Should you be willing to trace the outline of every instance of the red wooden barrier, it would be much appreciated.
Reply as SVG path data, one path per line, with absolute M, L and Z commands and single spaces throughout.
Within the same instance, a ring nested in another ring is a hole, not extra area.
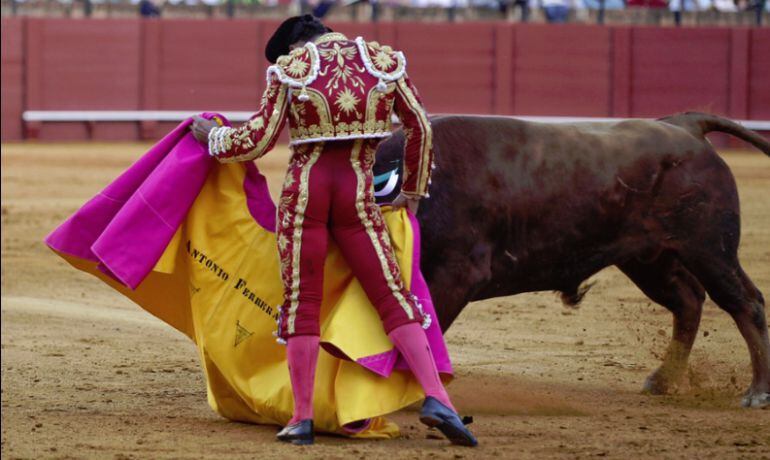
M 395 38 L 393 46 L 404 51 L 407 58 L 407 72 L 419 90 L 424 102 L 431 112 L 439 113 L 458 112 L 458 108 L 467 113 L 493 113 L 495 64 L 494 35 L 494 28 L 488 24 L 476 23 L 466 23 L 460 27 L 450 24 L 397 23 L 395 27 Z
M 631 115 L 641 117 L 655 117 L 685 109 L 692 109 L 722 114 L 728 114 L 730 33 L 730 29 L 683 29 L 651 28 L 635 28 L 632 33 L 631 54 Z
M 2 124 L 1 128 L 2 140 L 21 140 L 23 135 L 21 117 L 23 109 L 23 50 L 22 46 L 23 30 L 23 21 L 19 19 L 2 18 L 2 39 L 0 77 L 0 99 L 2 103 Z
M 536 25 L 521 25 L 515 29 L 513 113 L 532 115 L 606 116 L 611 110 L 611 75 L 610 71 L 611 29 L 591 26 L 571 25 L 559 27 L 540 27 Z
M 141 21 L 132 20 L 92 21 L 88 20 L 28 19 L 26 31 L 26 110 L 75 110 L 79 109 L 106 110 L 112 109 L 133 110 L 139 109 L 141 60 L 140 55 Z M 46 139 L 79 139 L 87 136 L 99 139 L 124 139 L 138 137 L 135 123 L 119 123 L 99 124 L 89 127 L 84 124 L 79 126 L 68 123 L 45 123 L 40 130 L 40 137 Z
M 209 108 L 213 110 L 255 110 L 258 106 L 264 86 L 265 71 L 260 64 L 264 60 L 260 24 L 252 21 L 173 20 L 161 22 L 161 30 L 157 42 L 151 46 L 157 46 L 159 56 L 157 81 L 144 83 L 157 85 L 158 97 L 157 101 L 158 109 L 164 110 Z
M 611 102 L 609 114 L 614 117 L 627 117 L 631 116 L 631 78 L 632 74 L 631 61 L 632 28 L 628 27 L 613 28 L 612 33 L 610 55 L 610 88 L 610 98 Z
M 405 50 L 409 72 L 431 113 L 463 113 L 576 116 L 655 117 L 683 110 L 704 110 L 744 119 L 770 119 L 770 29 L 607 27 L 576 25 L 559 26 L 492 23 L 440 24 L 434 23 L 332 23 L 331 27 L 352 37 L 360 35 Z M 20 118 L 23 110 L 255 110 L 259 106 L 267 64 L 263 55 L 264 46 L 278 21 L 228 20 L 85 20 L 31 19 L 2 19 L 2 140 L 21 139 L 24 134 Z M 156 138 L 170 127 L 147 121 L 140 126 L 136 123 L 46 123 L 28 126 L 43 139 L 115 139 Z
M 751 31 L 751 39 L 749 43 L 748 102 L 747 117 L 754 119 L 770 119 L 770 29 L 757 29 Z
M 194 110 L 203 108 L 213 111 L 237 110 L 242 111 L 256 111 L 263 93 L 266 68 L 264 64 L 263 47 L 265 28 L 263 23 L 251 21 L 185 20 L 146 21 L 146 32 L 144 41 L 145 67 L 144 86 L 153 93 L 147 95 L 142 109 L 173 110 Z M 143 133 L 146 138 L 157 137 L 168 131 L 173 124 L 162 124 L 158 126 L 147 122 Z

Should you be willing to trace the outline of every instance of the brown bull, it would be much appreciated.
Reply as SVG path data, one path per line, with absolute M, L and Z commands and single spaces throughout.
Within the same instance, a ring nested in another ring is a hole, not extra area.
M 615 264 L 651 299 L 674 314 L 673 337 L 661 366 L 646 379 L 645 388 L 653 393 L 663 393 L 682 375 L 699 326 L 705 292 L 733 318 L 747 343 L 753 368 L 753 381 L 742 402 L 746 406 L 770 405 L 770 347 L 762 294 L 742 269 L 737 256 L 740 234 L 739 202 L 734 176 L 703 135 L 712 131 L 722 131 L 746 140 L 770 156 L 770 142 L 730 120 L 704 114 L 688 113 L 654 121 L 634 120 L 612 123 L 541 124 L 500 117 L 446 116 L 432 119 L 436 162 L 430 198 L 422 202 L 419 215 L 423 236 L 423 270 L 432 293 L 442 329 L 446 331 L 464 307 L 471 301 L 526 292 L 549 290 L 561 291 L 566 302 L 578 303 L 585 292 L 581 283 L 602 269 Z M 386 179 L 403 151 L 403 136 L 398 134 L 379 147 L 375 172 Z M 380 201 L 388 201 L 393 195 L 382 189 Z

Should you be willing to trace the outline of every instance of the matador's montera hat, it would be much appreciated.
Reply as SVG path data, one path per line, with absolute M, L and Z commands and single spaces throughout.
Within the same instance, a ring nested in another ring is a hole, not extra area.
M 268 42 L 265 49 L 265 56 L 269 62 L 275 63 L 280 56 L 288 54 L 290 45 L 302 40 L 308 40 L 312 37 L 332 31 L 318 19 L 309 14 L 300 16 L 296 16 L 289 18 L 282 23 L 280 25 L 271 37 Z

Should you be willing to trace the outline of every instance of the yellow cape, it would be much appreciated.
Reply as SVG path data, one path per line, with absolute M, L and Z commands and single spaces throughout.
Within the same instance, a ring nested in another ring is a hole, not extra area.
M 291 418 L 293 399 L 285 356 L 285 347 L 275 341 L 277 306 L 282 302 L 282 284 L 280 280 L 275 234 L 261 227 L 250 214 L 243 187 L 246 171 L 243 164 L 216 165 L 212 171 L 189 213 L 153 270 L 137 289 L 132 291 L 99 271 L 95 263 L 60 253 L 73 266 L 96 276 L 156 316 L 188 336 L 196 343 L 206 377 L 209 404 L 219 415 L 235 421 L 283 425 Z M 394 371 L 386 379 L 351 361 L 337 358 L 322 350 L 319 359 L 315 387 L 314 411 L 316 428 L 321 431 L 343 433 L 341 426 L 358 420 L 373 419 L 368 429 L 354 436 L 373 438 L 391 438 L 399 435 L 398 426 L 380 417 L 424 398 L 423 391 L 410 373 Z M 331 243 L 325 266 L 324 300 L 321 315 L 321 341 L 340 349 L 353 360 L 389 351 L 393 347 L 384 332 L 380 319 L 336 247 Z M 395 212 L 385 209 L 384 215 L 407 288 L 411 281 L 413 243 L 411 223 L 404 209 Z

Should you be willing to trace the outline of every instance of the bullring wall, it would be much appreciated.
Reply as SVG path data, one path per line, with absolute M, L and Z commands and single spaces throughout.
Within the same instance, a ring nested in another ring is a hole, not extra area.
M 770 28 L 707 28 L 604 27 L 589 25 L 567 25 L 559 26 L 500 23 L 397 23 L 370 24 L 354 23 L 331 24 L 334 29 L 352 36 L 360 35 L 400 48 L 407 54 L 409 72 L 431 113 L 457 113 L 618 117 L 656 117 L 683 110 L 708 111 L 738 119 L 770 120 Z M 251 20 L 186 20 L 2 18 L 2 140 L 22 140 L 28 132 L 20 116 L 24 110 L 255 110 L 260 100 L 267 63 L 263 56 L 264 44 L 278 22 Z M 35 125 L 38 138 L 55 140 L 155 138 L 169 128 L 163 123 L 108 122 L 95 124 L 64 122 Z

